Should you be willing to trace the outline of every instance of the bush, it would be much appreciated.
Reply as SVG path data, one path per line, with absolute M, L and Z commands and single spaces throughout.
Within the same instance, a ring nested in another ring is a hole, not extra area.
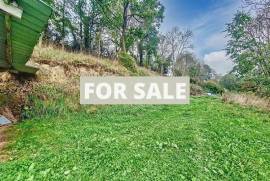
M 224 89 L 217 83 L 213 81 L 208 81 L 203 84 L 203 89 L 208 92 L 214 94 L 222 94 L 224 91 Z
M 243 80 L 240 85 L 240 91 L 245 92 L 255 92 L 253 93 L 257 92 L 258 86 L 254 80 Z
M 136 64 L 134 58 L 128 54 L 124 52 L 120 52 L 119 55 L 119 61 L 121 65 L 122 65 L 130 71 L 134 73 L 137 73 Z
M 264 97 L 270 97 L 270 78 L 264 77 L 247 77 L 243 79 L 242 79 L 239 88 L 240 86 L 239 91 L 242 92 L 247 92 L 256 94 L 257 96 Z
M 240 87 L 240 82 L 236 76 L 231 74 L 226 74 L 228 75 L 223 76 L 220 81 L 221 82 L 219 82 L 222 87 L 230 91 L 239 91 Z
M 270 97 L 270 84 L 268 85 L 264 85 L 260 87 L 258 91 L 258 95 L 262 97 Z
M 191 84 L 190 90 L 190 94 L 193 96 L 198 96 L 202 95 L 204 91 L 203 90 L 201 86 L 195 84 Z
M 252 77 L 254 78 L 249 78 L 244 81 L 242 87 L 242 91 L 246 91 L 253 92 L 257 95 L 263 97 L 270 97 L 270 78 L 264 77 Z

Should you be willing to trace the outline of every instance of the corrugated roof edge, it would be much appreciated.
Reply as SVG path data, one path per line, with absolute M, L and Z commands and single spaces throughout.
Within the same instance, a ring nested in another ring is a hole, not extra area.
M 39 69 L 36 67 L 31 66 L 27 65 L 27 63 L 23 65 L 13 65 L 13 69 L 11 69 L 11 71 L 20 72 L 22 73 L 35 74 Z M 48 19 L 49 19 L 52 14 L 52 13 L 54 10 L 54 8 L 53 8 L 45 2 L 41 0 L 38 1 L 43 4 L 52 10 L 51 11 L 51 12 Z M 44 28 L 46 25 L 47 24 L 44 24 Z M 0 70 L 1 72 L 1 68 Z M 32 56 L 32 53 L 31 54 Z
M 52 12 L 56 12 L 59 16 L 61 13 L 59 13 L 56 9 L 49 5 L 45 2 L 43 0 L 39 0 L 39 1 L 47 6 L 52 9 L 52 11 L 50 17 L 52 14 Z
M 53 8 L 45 2 L 43 0 L 39 0 L 39 1 L 53 10 L 55 9 Z

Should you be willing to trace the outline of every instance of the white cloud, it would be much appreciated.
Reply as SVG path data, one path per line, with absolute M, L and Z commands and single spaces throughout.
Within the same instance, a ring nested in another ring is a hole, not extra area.
M 234 65 L 233 61 L 227 56 L 225 51 L 216 51 L 205 55 L 204 58 L 204 63 L 208 65 L 213 69 L 219 74 L 224 75 L 227 73 L 228 73 L 233 69 Z
M 212 35 L 207 39 L 206 46 L 209 49 L 217 49 L 215 50 L 220 49 L 218 50 L 223 49 L 224 49 L 225 45 L 226 46 L 228 39 L 226 36 L 226 33 L 224 32 L 220 32 L 222 33 L 217 33 Z

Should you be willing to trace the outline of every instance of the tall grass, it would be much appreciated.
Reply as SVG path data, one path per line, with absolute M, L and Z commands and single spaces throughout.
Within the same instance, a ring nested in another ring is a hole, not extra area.
M 231 103 L 236 103 L 245 106 L 250 106 L 258 108 L 265 110 L 269 110 L 270 112 L 270 98 L 263 98 L 259 97 L 254 94 L 248 93 L 233 93 L 229 92 L 224 94 L 223 95 L 222 97 L 223 101 Z
M 30 119 L 34 118 L 38 116 L 40 117 L 47 116 L 60 116 L 68 113 L 74 111 L 76 111 L 79 105 L 78 101 L 79 99 L 78 93 L 74 92 L 73 93 L 64 91 L 60 86 L 54 85 L 41 85 L 41 84 L 36 86 L 32 93 L 28 95 L 22 114 L 23 115 L 23 119 Z

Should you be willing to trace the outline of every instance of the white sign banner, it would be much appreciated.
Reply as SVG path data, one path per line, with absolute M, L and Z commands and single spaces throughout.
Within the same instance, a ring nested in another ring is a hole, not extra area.
M 171 104 L 189 104 L 190 100 L 190 79 L 187 77 L 81 77 L 80 82 L 80 100 L 81 104 L 101 105 L 108 104 Z

